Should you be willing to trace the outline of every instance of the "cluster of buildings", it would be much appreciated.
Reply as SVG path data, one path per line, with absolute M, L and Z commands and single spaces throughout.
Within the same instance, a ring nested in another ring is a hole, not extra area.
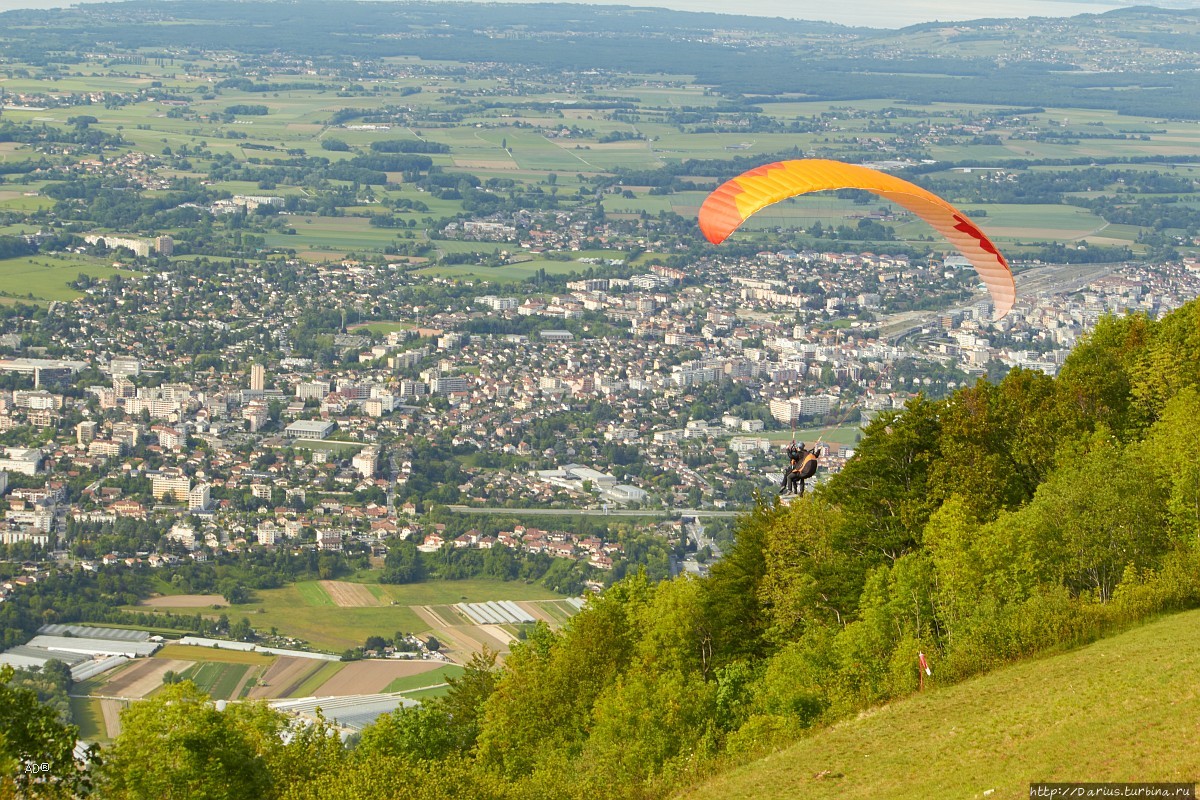
M 504 460 L 489 467 L 465 462 L 458 496 L 467 504 L 603 506 L 735 507 L 749 500 L 747 487 L 770 485 L 788 433 L 798 427 L 830 428 L 902 406 L 915 392 L 947 392 L 993 370 L 1017 366 L 1055 372 L 1073 345 L 1104 313 L 1166 313 L 1200 292 L 1200 263 L 1116 266 L 1067 292 L 1022 296 L 1008 317 L 994 322 L 984 294 L 939 312 L 884 313 L 891 299 L 974 278 L 954 259 L 919 262 L 864 253 L 770 252 L 742 258 L 708 257 L 692 270 L 658 267 L 623 278 L 581 278 L 549 291 L 528 288 L 502 295 L 487 287 L 432 309 L 404 300 L 413 282 L 385 264 L 286 265 L 297 288 L 292 295 L 274 291 L 260 272 L 249 268 L 206 285 L 181 271 L 91 287 L 82 299 L 57 307 L 72 320 L 60 343 L 71 358 L 50 359 L 26 350 L 20 326 L 3 334 L 10 354 L 0 366 L 34 385 L 0 392 L 0 430 L 23 442 L 0 451 L 0 479 L 20 482 L 21 493 L 7 493 L 1 533 L 6 543 L 52 544 L 71 518 L 93 523 L 176 515 L 199 521 L 169 538 L 183 552 L 300 542 L 331 550 L 358 539 L 369 547 L 414 528 L 385 499 L 404 493 L 415 472 L 410 448 L 420 439 L 442 439 Z M 393 319 L 392 333 L 334 332 L 335 361 L 318 361 L 292 343 L 295 316 L 311 300 L 335 288 L 347 304 L 370 303 Z M 194 370 L 165 343 L 200 336 L 222 341 L 219 369 Z M 24 496 L 25 490 L 72 483 L 87 483 L 77 492 Z M 824 467 L 835 471 L 853 452 L 853 445 L 834 447 Z M 903 338 L 880 335 L 897 318 L 906 326 Z M 99 303 L 131 309 L 118 317 L 97 312 Z M 341 497 L 369 493 L 376 511 Z M 148 311 L 165 305 L 181 310 L 168 320 Z M 530 323 L 539 323 L 531 333 L 501 333 Z M 597 320 L 607 326 L 605 336 L 588 332 Z M 708 275 L 702 286 L 690 279 L 692 272 Z M 622 464 L 608 460 L 621 447 Z

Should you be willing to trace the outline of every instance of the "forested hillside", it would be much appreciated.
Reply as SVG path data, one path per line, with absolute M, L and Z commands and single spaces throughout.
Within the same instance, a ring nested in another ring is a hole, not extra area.
M 739 523 L 737 545 L 706 580 L 684 578 L 653 584 L 638 575 L 614 585 L 560 632 L 539 629 L 498 668 L 479 659 L 446 697 L 382 719 L 348 749 L 310 734 L 281 745 L 282 719 L 265 709 L 205 710 L 204 697 L 184 683 L 134 707 L 95 776 L 104 798 L 166 796 L 186 785 L 192 796 L 320 798 L 381 797 L 511 798 L 658 797 L 843 717 L 918 689 L 917 652 L 929 657 L 935 688 L 1048 649 L 1087 642 L 1160 613 L 1200 605 L 1200 301 L 1156 322 L 1141 316 L 1104 319 L 1056 377 L 1016 370 L 997 385 L 982 382 L 941 401 L 918 400 L 870 423 L 855 459 L 817 491 L 785 508 L 766 499 Z M 4 742 L 10 755 L 38 757 L 15 737 Z M 20 708 L 20 690 L 4 689 L 8 708 Z M 25 739 L 55 738 L 45 724 Z

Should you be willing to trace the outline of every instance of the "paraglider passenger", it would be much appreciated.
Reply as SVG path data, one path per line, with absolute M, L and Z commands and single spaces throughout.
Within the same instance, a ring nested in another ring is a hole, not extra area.
M 794 442 L 788 447 L 789 465 L 784 474 L 779 493 L 781 495 L 789 491 L 794 495 L 803 496 L 805 489 L 805 481 L 816 473 L 818 466 L 818 461 L 824 454 L 824 449 L 815 445 L 811 449 L 804 447 L 803 443 L 798 444 Z

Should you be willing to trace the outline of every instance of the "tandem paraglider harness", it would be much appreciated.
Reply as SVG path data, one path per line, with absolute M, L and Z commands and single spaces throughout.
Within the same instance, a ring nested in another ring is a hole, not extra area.
M 779 494 L 790 493 L 799 496 L 803 496 L 805 489 L 805 481 L 815 475 L 819 465 L 819 460 L 824 454 L 824 448 L 816 444 L 812 449 L 803 447 L 803 443 L 792 442 L 786 451 L 789 458 L 789 466 L 782 479 Z

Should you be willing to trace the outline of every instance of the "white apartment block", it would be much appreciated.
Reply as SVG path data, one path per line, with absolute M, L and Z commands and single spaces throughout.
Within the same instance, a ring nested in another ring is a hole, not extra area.
M 188 507 L 189 511 L 205 511 L 211 503 L 209 484 L 201 483 L 192 488 L 187 495 Z
M 151 482 L 152 494 L 155 499 L 160 501 L 169 494 L 178 502 L 188 499 L 191 488 L 190 478 L 183 474 L 156 473 L 151 475 Z

